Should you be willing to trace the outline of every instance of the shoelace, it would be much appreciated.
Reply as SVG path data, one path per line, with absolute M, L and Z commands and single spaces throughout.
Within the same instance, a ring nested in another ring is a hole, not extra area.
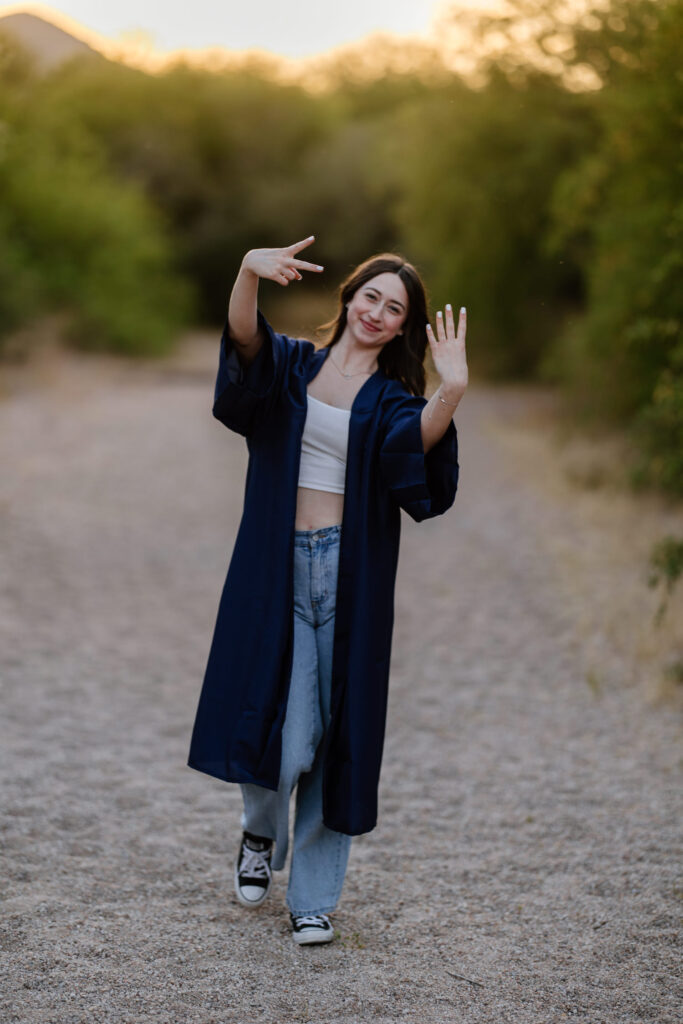
M 244 846 L 238 874 L 253 877 L 268 878 L 268 864 L 266 858 L 268 851 L 261 851 L 253 850 L 246 846 Z
M 330 923 L 325 915 L 306 915 L 305 916 L 301 916 L 294 918 L 298 927 L 307 926 L 325 926 Z

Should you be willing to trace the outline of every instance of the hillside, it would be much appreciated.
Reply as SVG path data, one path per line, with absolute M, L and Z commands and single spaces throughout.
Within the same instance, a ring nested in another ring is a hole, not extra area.
M 66 61 L 78 56 L 88 55 L 92 58 L 104 59 L 103 55 L 87 43 L 49 21 L 31 13 L 10 13 L 0 17 L 0 30 L 15 38 L 34 58 L 37 69 L 42 72 L 47 72 Z

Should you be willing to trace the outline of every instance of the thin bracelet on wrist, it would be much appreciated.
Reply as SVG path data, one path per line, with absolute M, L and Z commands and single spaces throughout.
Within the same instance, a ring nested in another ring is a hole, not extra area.
M 448 402 L 444 399 L 437 392 L 437 396 L 440 401 L 448 406 L 455 407 L 460 403 L 458 402 L 454 403 L 450 403 Z

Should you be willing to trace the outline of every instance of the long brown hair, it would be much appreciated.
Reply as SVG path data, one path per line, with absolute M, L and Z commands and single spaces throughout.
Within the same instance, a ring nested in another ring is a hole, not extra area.
M 355 268 L 339 286 L 339 312 L 335 318 L 319 326 L 316 333 L 329 332 L 323 347 L 331 348 L 341 337 L 347 322 L 346 303 L 350 301 L 357 290 L 369 280 L 384 272 L 397 273 L 405 286 L 409 298 L 408 311 L 401 332 L 384 345 L 378 356 L 378 366 L 386 376 L 400 381 L 411 394 L 423 396 L 426 385 L 424 361 L 427 344 L 426 326 L 427 320 L 427 300 L 424 286 L 418 272 L 414 266 L 399 255 L 392 253 L 383 253 L 370 257 Z

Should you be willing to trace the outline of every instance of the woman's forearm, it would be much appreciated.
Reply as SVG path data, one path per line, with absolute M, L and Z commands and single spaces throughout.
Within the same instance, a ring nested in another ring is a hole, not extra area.
M 421 418 L 421 431 L 425 454 L 443 437 L 455 412 L 455 408 L 462 397 L 462 392 L 448 393 L 442 384 L 423 408 Z
M 259 276 L 243 262 L 233 286 L 229 302 L 228 317 L 231 338 L 238 344 L 251 348 L 257 340 L 264 340 L 259 337 L 257 317 L 258 291 Z
M 266 337 L 265 332 L 259 328 L 257 315 L 258 283 L 260 278 L 272 280 L 285 287 L 293 280 L 302 280 L 301 270 L 323 271 L 323 267 L 298 258 L 298 253 L 314 241 L 314 235 L 308 238 L 284 248 L 261 248 L 249 250 L 244 257 L 230 296 L 228 312 L 228 324 L 230 336 L 237 345 L 240 356 L 247 362 L 257 354 Z

